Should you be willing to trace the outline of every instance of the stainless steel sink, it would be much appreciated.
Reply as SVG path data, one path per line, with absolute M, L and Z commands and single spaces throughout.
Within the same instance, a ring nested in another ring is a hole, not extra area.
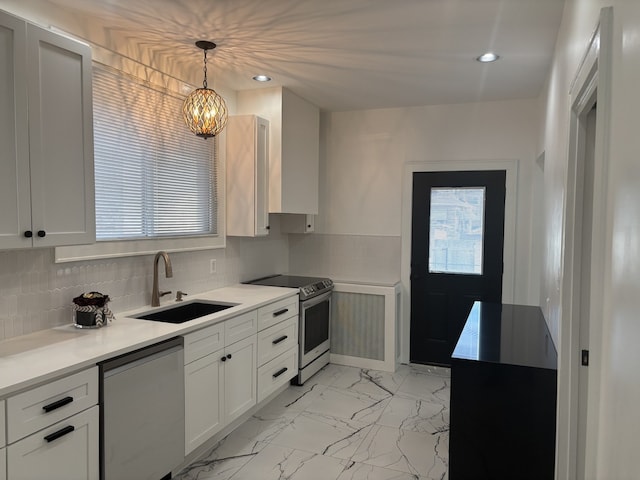
M 184 303 L 178 306 L 173 306 L 168 308 L 147 313 L 143 313 L 134 317 L 134 318 L 161 322 L 178 324 L 215 313 L 235 306 L 237 304 L 232 304 L 198 301 L 191 301 L 193 302 Z

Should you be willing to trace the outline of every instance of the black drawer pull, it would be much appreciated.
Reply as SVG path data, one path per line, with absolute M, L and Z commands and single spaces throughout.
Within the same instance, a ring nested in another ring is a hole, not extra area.
M 222 356 L 220 360 L 223 362 L 225 362 L 227 360 L 226 356 Z
M 273 378 L 276 378 L 280 376 L 285 373 L 288 369 L 289 368 L 285 367 L 283 368 L 274 374 L 273 373 Z
M 272 341 L 272 344 L 275 345 L 276 345 L 282 342 L 288 338 L 287 334 Z
M 274 312 L 273 315 L 275 317 L 282 315 L 288 312 L 288 308 L 286 309 L 284 309 Z
M 42 407 L 45 412 L 48 413 L 52 411 L 62 407 L 68 404 L 73 402 L 73 397 L 69 396 L 68 396 L 61 399 L 50 404 L 46 405 Z
M 55 432 L 44 437 L 44 438 L 47 442 L 51 442 L 72 432 L 76 429 L 75 428 L 74 426 L 67 426 Z

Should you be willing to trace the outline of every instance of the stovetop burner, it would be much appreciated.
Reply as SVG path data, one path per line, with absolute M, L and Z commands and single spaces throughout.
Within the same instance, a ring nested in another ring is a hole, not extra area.
M 333 289 L 333 282 L 328 278 L 287 275 L 274 275 L 245 282 L 249 284 L 271 286 L 294 288 L 300 288 L 300 301 L 305 300 L 316 296 Z

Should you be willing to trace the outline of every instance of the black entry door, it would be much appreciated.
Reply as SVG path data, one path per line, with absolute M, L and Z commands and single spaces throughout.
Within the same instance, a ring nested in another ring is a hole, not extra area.
M 449 365 L 451 354 L 474 300 L 501 302 L 502 292 L 504 219 L 506 171 L 417 172 L 413 174 L 411 275 L 411 311 L 410 362 L 442 365 Z

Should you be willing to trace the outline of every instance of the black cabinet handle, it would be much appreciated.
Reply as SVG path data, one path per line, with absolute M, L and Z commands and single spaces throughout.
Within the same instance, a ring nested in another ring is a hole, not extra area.
M 68 434 L 74 431 L 76 427 L 72 426 L 67 426 L 55 432 L 44 437 L 44 438 L 47 442 L 51 442 Z
M 284 314 L 288 312 L 288 309 L 284 309 L 277 311 L 273 313 L 273 316 L 276 317 Z
M 45 412 L 48 413 L 52 411 L 62 407 L 74 401 L 73 397 L 69 396 L 68 396 L 49 404 L 42 407 Z
M 309 224 L 308 223 L 307 228 L 311 228 L 311 225 Z
M 232 358 L 232 354 L 227 354 L 226 357 L 227 359 L 231 359 Z
M 24 232 L 24 237 L 27 238 L 32 238 L 33 236 L 33 232 L 30 230 L 28 230 Z
M 278 338 L 272 341 L 272 344 L 275 345 L 276 345 L 287 339 L 289 337 L 286 335 L 283 336 Z
M 42 238 L 46 236 L 46 232 L 43 230 L 39 230 L 37 233 L 38 237 Z
M 273 373 L 273 378 L 276 378 L 280 376 L 285 373 L 288 369 L 289 368 L 285 367 L 283 368 L 274 374 Z
M 270 230 L 270 226 L 267 225 L 265 228 L 266 230 Z
M 227 359 L 224 355 L 220 360 L 223 362 L 225 362 Z

